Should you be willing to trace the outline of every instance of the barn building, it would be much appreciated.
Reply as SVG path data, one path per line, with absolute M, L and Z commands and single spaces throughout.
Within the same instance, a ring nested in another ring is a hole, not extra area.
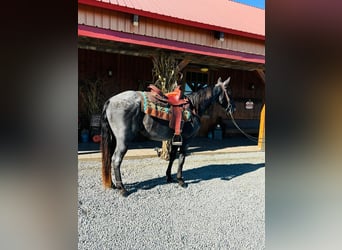
M 265 103 L 265 11 L 261 9 L 226 0 L 189 0 L 185 1 L 177 0 L 170 1 L 159 0 L 78 0 L 78 39 L 79 83 L 88 79 L 100 79 L 103 83 L 103 89 L 105 98 L 126 90 L 144 90 L 148 84 L 153 82 L 152 70 L 153 66 L 152 58 L 164 53 L 171 55 L 176 59 L 183 75 L 181 83 L 186 92 L 195 91 L 208 85 L 215 84 L 220 76 L 223 80 L 230 76 L 230 82 L 236 107 L 235 118 L 238 124 L 248 133 L 257 134 L 261 137 L 259 130 L 263 125 L 260 121 L 261 111 Z M 233 125 L 230 119 L 220 107 L 214 105 L 202 118 L 202 126 L 198 136 L 206 136 L 215 126 L 219 122 L 224 124 L 224 136 L 230 136 L 239 132 Z M 82 127 L 84 122 L 85 105 L 79 96 L 79 115 Z

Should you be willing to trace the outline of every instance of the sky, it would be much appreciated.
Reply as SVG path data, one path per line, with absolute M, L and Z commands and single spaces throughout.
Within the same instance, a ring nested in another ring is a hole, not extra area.
M 265 9 L 265 0 L 233 0 L 233 1 L 241 3 L 252 6 L 257 7 L 263 9 Z

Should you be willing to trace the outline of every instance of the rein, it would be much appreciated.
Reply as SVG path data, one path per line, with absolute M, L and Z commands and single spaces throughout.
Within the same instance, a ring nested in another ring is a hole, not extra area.
M 225 107 L 226 115 L 228 112 L 234 125 L 238 130 L 250 140 L 254 142 L 258 142 L 258 138 L 250 135 L 243 131 L 238 125 L 235 120 L 233 116 L 232 107 L 229 96 L 226 90 L 223 86 L 221 86 L 227 100 L 228 104 L 226 108 Z
M 229 113 L 232 121 L 236 128 L 244 135 L 249 139 L 254 142 L 258 142 L 258 138 L 250 135 L 245 132 L 239 127 L 234 118 L 231 110 L 229 110 Z

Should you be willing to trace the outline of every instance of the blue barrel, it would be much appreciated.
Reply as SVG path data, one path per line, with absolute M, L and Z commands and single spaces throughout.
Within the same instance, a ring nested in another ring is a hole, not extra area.
M 223 134 L 221 126 L 218 124 L 217 125 L 215 128 L 214 133 L 214 139 L 218 140 L 222 140 L 223 138 Z
M 84 142 L 88 142 L 89 140 L 89 133 L 87 132 L 82 132 L 81 135 L 81 141 Z

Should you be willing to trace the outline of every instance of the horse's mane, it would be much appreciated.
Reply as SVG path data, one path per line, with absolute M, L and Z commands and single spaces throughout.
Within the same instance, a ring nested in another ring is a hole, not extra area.
M 197 114 L 198 114 L 200 117 L 203 113 L 209 106 L 214 101 L 213 98 L 213 91 L 212 87 L 207 87 L 200 90 L 187 95 L 186 96 L 190 101 L 193 109 L 194 108 L 195 109 Z

